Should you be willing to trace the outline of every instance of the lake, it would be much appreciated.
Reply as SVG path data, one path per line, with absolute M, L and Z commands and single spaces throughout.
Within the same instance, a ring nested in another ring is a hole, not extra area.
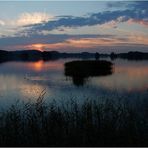
M 49 102 L 54 100 L 67 101 L 65 100 L 75 99 L 81 102 L 87 99 L 91 99 L 100 100 L 108 98 L 108 99 L 113 98 L 124 98 L 130 100 L 146 98 L 148 97 L 148 61 L 131 61 L 119 59 L 112 61 L 109 59 L 105 59 L 114 63 L 113 68 L 113 74 L 103 76 L 87 77 L 81 85 L 76 85 L 73 81 L 72 77 L 66 76 L 65 75 L 64 67 L 64 63 L 78 59 L 60 59 L 58 60 L 50 61 L 46 62 L 42 61 L 32 62 L 8 62 L 0 64 L 0 108 L 6 108 L 12 104 L 16 103 L 18 100 L 26 102 L 29 101 L 36 101 L 42 91 L 45 89 L 46 93 L 44 97 L 46 102 Z

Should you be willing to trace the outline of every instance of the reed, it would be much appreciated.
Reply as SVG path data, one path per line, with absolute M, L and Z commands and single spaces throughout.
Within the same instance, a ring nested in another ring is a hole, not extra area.
M 39 97 L 36 103 L 25 103 L 22 105 L 17 104 L 13 105 L 6 111 L 0 112 L 0 146 L 148 146 L 148 115 L 147 104 L 142 105 L 142 108 L 133 106 L 129 103 L 123 101 L 119 101 L 107 100 L 102 102 L 92 101 L 91 99 L 87 99 L 84 103 L 80 104 L 75 100 L 71 99 L 66 103 L 61 103 L 54 101 L 52 103 L 46 104 L 44 101 L 44 97 L 45 91 L 43 91 Z

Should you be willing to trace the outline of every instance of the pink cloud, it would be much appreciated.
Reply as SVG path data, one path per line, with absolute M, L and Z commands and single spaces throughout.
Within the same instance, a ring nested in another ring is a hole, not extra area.
M 148 27 L 148 21 L 146 20 L 139 20 L 133 19 L 129 19 L 128 22 L 130 24 L 136 23 L 140 25 L 142 25 L 146 27 Z

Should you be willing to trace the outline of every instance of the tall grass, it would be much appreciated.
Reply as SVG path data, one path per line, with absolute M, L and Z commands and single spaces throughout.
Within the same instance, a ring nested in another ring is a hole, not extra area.
M 22 105 L 17 104 L 12 106 L 6 111 L 0 113 L 0 146 L 148 146 L 148 104 L 144 103 L 142 107 L 136 107 L 122 101 L 116 102 L 112 100 L 107 100 L 101 103 L 90 99 L 86 100 L 82 105 L 78 104 L 75 100 L 71 100 L 64 104 L 60 104 L 55 101 L 47 105 L 44 101 L 44 96 L 45 92 L 43 91 L 39 97 L 36 103 L 26 103 Z

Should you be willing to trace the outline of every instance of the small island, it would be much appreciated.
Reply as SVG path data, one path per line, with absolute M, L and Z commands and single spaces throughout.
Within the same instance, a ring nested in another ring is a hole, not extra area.
M 90 77 L 103 76 L 112 74 L 113 70 L 112 69 L 113 64 L 111 62 L 103 60 L 82 60 L 84 61 L 78 60 L 80 61 L 74 61 L 65 63 L 65 75 L 71 77 L 72 77 L 73 81 L 74 84 L 78 86 L 83 85 L 85 81 L 86 78 Z

